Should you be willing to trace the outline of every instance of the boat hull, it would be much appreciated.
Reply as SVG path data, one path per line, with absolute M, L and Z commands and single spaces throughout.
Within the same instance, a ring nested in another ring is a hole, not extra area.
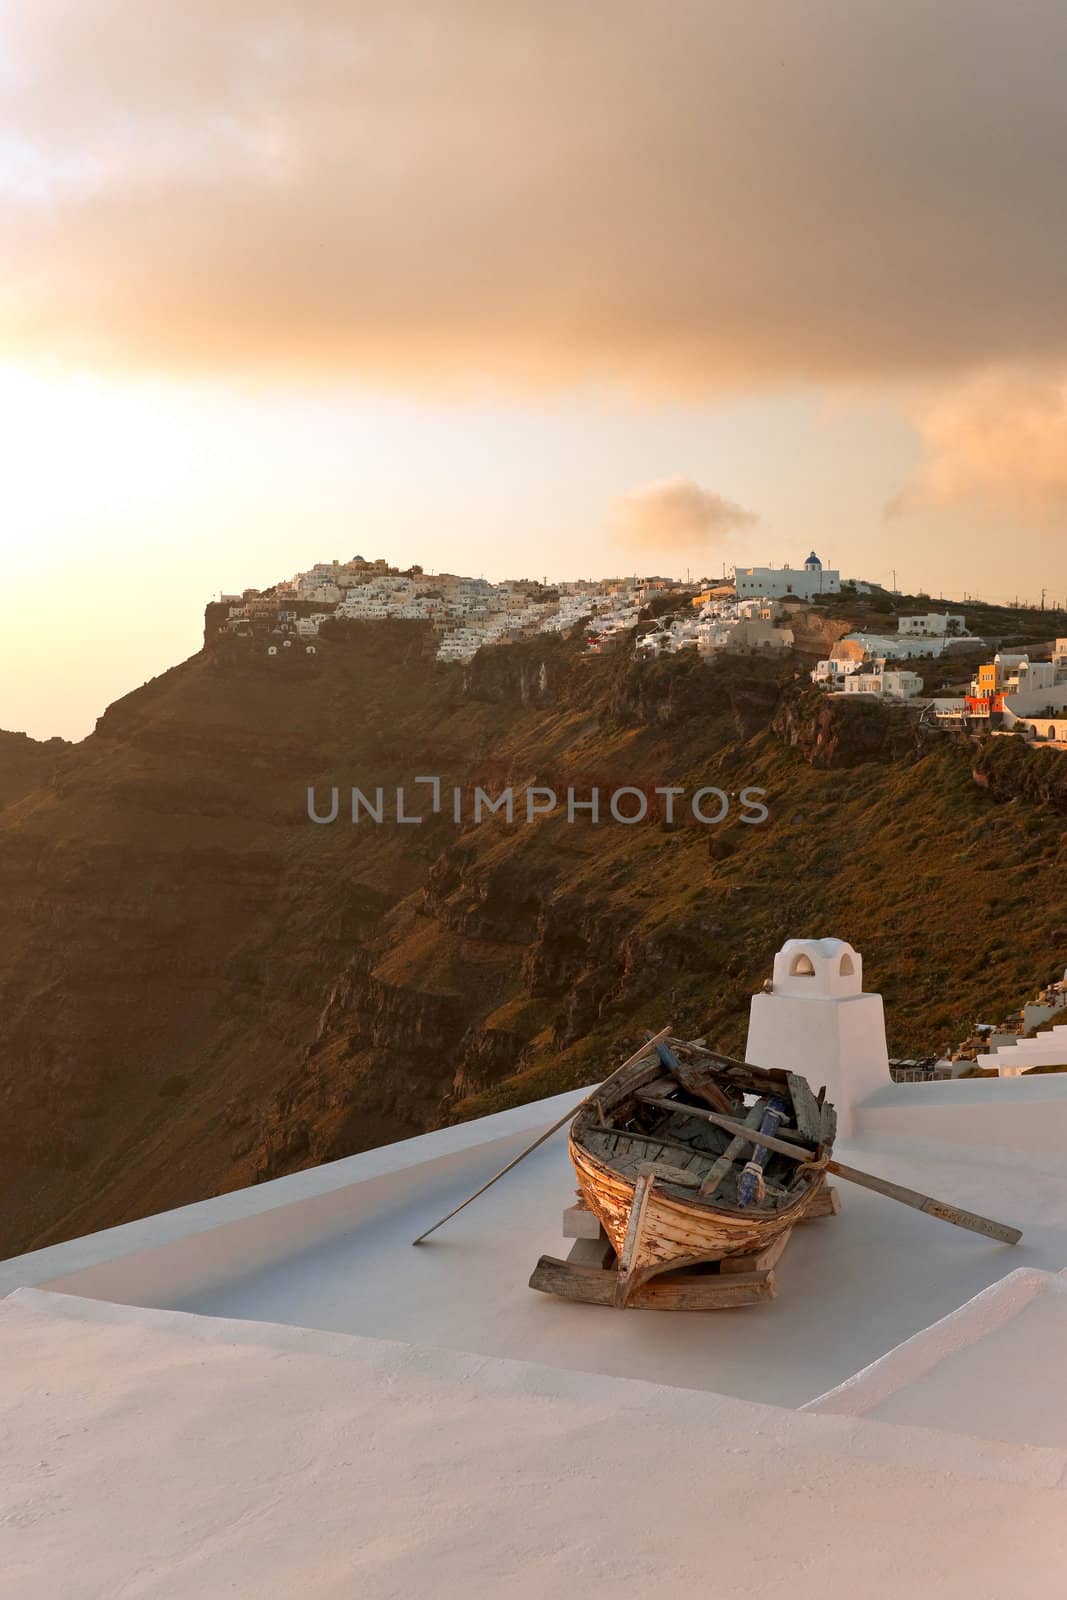
M 767 1214 L 744 1216 L 677 1198 L 660 1184 L 653 1184 L 645 1199 L 640 1234 L 629 1269 L 629 1281 L 635 1285 L 663 1272 L 738 1255 L 755 1254 L 765 1249 L 806 1214 L 821 1187 L 821 1173 L 811 1182 L 792 1205 L 771 1216 Z M 569 1141 L 571 1158 L 584 1201 L 599 1219 L 618 1257 L 622 1258 L 636 1185 L 594 1158 L 572 1135 Z

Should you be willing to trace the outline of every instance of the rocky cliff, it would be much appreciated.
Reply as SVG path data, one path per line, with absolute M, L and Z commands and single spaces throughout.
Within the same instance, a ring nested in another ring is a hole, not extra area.
M 976 753 L 973 770 L 974 779 L 993 797 L 1004 802 L 1027 802 L 1062 812 L 1067 811 L 1067 764 L 1062 750 L 1029 745 L 1019 736 L 1009 737 L 991 737 L 982 742 Z
M 866 952 L 870 983 L 887 994 L 894 1049 L 938 1048 L 978 1014 L 1006 1006 L 1062 961 L 1064 862 L 1052 796 L 1030 789 L 1013 805 L 972 781 L 973 750 L 957 740 L 916 738 L 913 718 L 874 720 L 871 709 L 833 708 L 801 689 L 793 662 L 580 656 L 575 641 L 551 640 L 487 651 L 467 669 L 433 664 L 422 624 L 347 624 L 324 629 L 315 656 L 233 639 L 201 653 L 107 709 L 92 737 L 68 750 L 0 741 L 0 1254 L 33 1247 L 595 1078 L 654 1025 L 708 1034 L 728 1049 L 743 1045 L 748 1000 L 787 935 L 843 933 Z M 655 791 L 719 789 L 727 811 L 711 826 Z M 606 800 L 621 785 L 649 802 L 642 822 L 615 821 Z M 520 800 L 529 784 L 555 788 L 561 805 L 527 823 Z M 745 823 L 739 795 L 750 785 L 766 790 L 767 822 Z M 475 818 L 476 790 L 495 803 L 510 786 L 517 805 Z M 382 813 L 352 821 L 352 787 Z M 416 778 L 440 778 L 440 810 L 432 810 L 432 788 Z
M 66 741 L 56 737 L 43 742 L 32 739 L 24 733 L 16 733 L 0 730 L 0 809 L 7 807 L 48 782 L 61 767 L 65 758 L 74 747 Z
M 937 734 L 919 723 L 915 709 L 902 703 L 882 704 L 875 697 L 827 695 L 818 687 L 796 688 L 781 697 L 771 720 L 774 732 L 814 767 L 825 769 L 848 767 L 872 761 L 898 762 L 918 756 Z

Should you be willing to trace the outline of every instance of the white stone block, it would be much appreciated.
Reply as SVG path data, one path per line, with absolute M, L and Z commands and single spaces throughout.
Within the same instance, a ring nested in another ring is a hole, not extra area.
M 563 1237 L 574 1239 L 600 1239 L 602 1232 L 601 1224 L 595 1213 L 583 1205 L 572 1205 L 563 1212 Z

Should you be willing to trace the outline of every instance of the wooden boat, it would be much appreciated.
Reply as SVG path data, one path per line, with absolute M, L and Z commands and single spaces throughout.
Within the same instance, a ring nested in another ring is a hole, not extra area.
M 624 1305 L 637 1288 L 659 1273 L 764 1251 L 808 1213 L 822 1189 L 836 1129 L 836 1114 L 823 1089 L 816 1096 L 804 1078 L 783 1071 L 752 1066 L 679 1039 L 657 1043 L 655 1051 L 618 1074 L 578 1112 L 570 1128 L 569 1147 L 583 1201 L 598 1217 L 619 1260 L 615 1304 Z M 760 1146 L 719 1124 L 725 1121 L 787 1144 L 798 1144 L 799 1160 Z

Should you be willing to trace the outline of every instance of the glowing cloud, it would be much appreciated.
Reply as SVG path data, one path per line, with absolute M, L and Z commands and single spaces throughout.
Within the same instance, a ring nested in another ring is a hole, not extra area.
M 916 419 L 926 455 L 915 476 L 887 506 L 889 516 L 904 515 L 930 507 L 960 505 L 981 509 L 1038 524 L 1067 515 L 1067 380 L 1017 370 L 986 372 L 931 399 L 919 411 Z
M 758 516 L 726 498 L 703 488 L 691 479 L 678 476 L 665 479 L 635 490 L 615 503 L 612 520 L 614 531 L 621 545 L 636 551 L 662 550 L 665 554 L 683 550 L 708 552 L 720 536 L 757 525 Z

